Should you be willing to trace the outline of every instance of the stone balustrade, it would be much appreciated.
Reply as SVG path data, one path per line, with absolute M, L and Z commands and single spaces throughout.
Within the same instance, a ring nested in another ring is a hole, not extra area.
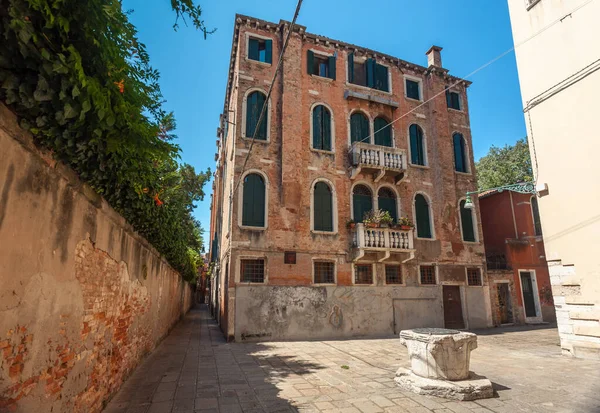
M 400 252 L 413 250 L 414 246 L 413 230 L 405 230 L 390 228 L 371 228 L 362 223 L 358 223 L 355 228 L 354 233 L 354 247 L 361 249 L 379 251 L 396 251 Z

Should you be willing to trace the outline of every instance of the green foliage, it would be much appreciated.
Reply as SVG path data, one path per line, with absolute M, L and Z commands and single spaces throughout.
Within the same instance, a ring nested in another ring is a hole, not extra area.
M 136 230 L 153 244 L 186 279 L 191 280 L 196 276 L 199 254 L 202 248 L 201 226 L 191 215 L 195 202 L 204 198 L 203 186 L 210 176 L 210 171 L 198 175 L 190 165 L 178 166 L 180 148 L 174 142 L 175 117 L 163 109 L 163 99 L 159 86 L 159 73 L 151 67 L 145 46 L 138 41 L 136 29 L 129 21 L 118 0 L 3 0 L 0 6 L 0 99 L 18 115 L 22 127 L 30 130 L 39 144 L 52 150 L 57 158 L 72 168 L 134 226 Z M 195 27 L 207 33 L 200 18 L 201 10 L 190 0 L 170 0 L 178 19 L 186 15 L 192 19 Z
M 514 146 L 507 145 L 502 148 L 492 146 L 487 155 L 481 158 L 476 164 L 479 188 L 480 190 L 487 189 L 520 182 L 530 182 L 534 179 L 528 145 L 525 137 L 516 142 Z

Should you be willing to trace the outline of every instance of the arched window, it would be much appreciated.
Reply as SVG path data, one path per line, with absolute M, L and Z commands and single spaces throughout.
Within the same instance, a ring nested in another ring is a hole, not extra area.
M 459 206 L 460 204 L 460 219 L 462 230 L 462 235 L 463 241 L 471 242 L 475 242 L 476 240 L 474 224 L 473 215 L 473 210 L 465 208 L 465 200 L 461 200 Z
M 328 184 L 324 182 L 316 182 L 314 189 L 314 231 L 320 231 L 333 232 L 333 200 L 332 191 Z
M 245 130 L 246 137 L 250 138 L 253 136 L 259 120 L 260 115 L 264 105 L 266 104 L 266 97 L 261 91 L 254 91 L 247 96 L 246 109 L 246 132 Z M 267 136 L 268 112 L 266 112 L 256 133 L 255 139 L 262 140 L 266 140 Z
M 542 230 L 538 204 L 537 198 L 533 195 L 531 198 L 531 205 L 534 224 L 534 229 L 536 237 L 537 236 L 542 236 Z
M 372 199 L 372 192 L 367 186 L 363 185 L 356 185 L 353 190 L 353 220 L 356 222 L 362 222 L 364 217 L 365 213 L 372 210 L 373 206 Z
M 313 140 L 312 144 L 314 149 L 331 151 L 332 147 L 331 142 L 331 115 L 329 110 L 323 105 L 319 105 L 314 107 L 312 115 Z
M 428 202 L 424 196 L 418 193 L 415 197 L 415 209 L 417 233 L 417 238 L 432 238 L 432 228 L 431 221 L 430 206 Z
M 351 142 L 353 143 L 358 141 L 362 141 L 368 143 L 370 134 L 369 129 L 369 121 L 365 114 L 358 112 L 356 112 L 351 115 L 350 121 L 351 133 Z
M 453 136 L 453 141 L 455 164 L 455 170 L 458 172 L 464 172 L 464 173 L 468 172 L 467 165 L 467 160 L 465 146 L 465 142 L 462 134 L 456 132 Z
M 378 194 L 378 205 L 379 209 L 385 211 L 389 212 L 390 216 L 393 218 L 394 222 L 397 222 L 397 204 L 396 197 L 393 191 L 389 188 L 384 187 L 379 189 Z
M 392 128 L 388 121 L 381 117 L 377 117 L 374 121 L 374 128 L 375 134 L 374 136 L 375 140 L 375 144 L 378 145 L 390 147 L 392 146 Z
M 420 126 L 412 124 L 409 129 L 410 141 L 411 163 L 415 165 L 426 165 L 423 132 Z
M 265 197 L 266 193 L 264 180 L 262 176 L 256 173 L 250 173 L 244 178 L 243 187 L 242 223 L 243 226 L 261 227 L 265 227 Z

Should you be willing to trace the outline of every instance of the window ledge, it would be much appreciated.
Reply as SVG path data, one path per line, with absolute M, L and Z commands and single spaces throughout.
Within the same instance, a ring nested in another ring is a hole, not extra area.
M 263 62 L 249 58 L 246 55 L 245 59 L 246 61 L 259 64 L 260 65 L 269 67 L 272 66 L 272 63 Z
M 259 138 L 252 139 L 252 137 L 241 136 L 242 139 L 246 141 L 250 141 L 250 143 L 253 139 L 255 143 L 267 144 L 271 142 L 270 141 L 268 137 L 266 140 L 258 139 Z
M 462 114 L 466 113 L 461 109 L 456 109 L 448 107 L 447 109 L 450 111 L 455 112 Z
M 421 99 L 417 99 L 411 98 L 405 95 L 406 96 L 404 96 L 406 100 L 414 102 L 423 103 L 423 100 Z
M 337 283 L 311 283 L 311 286 L 318 287 L 325 286 L 337 286 Z
M 358 287 L 371 287 L 375 286 L 374 282 L 373 284 L 370 284 L 354 283 L 353 282 L 353 286 Z
M 262 227 L 249 226 L 245 225 L 239 225 L 240 229 L 254 231 L 266 231 L 267 229 L 267 227 L 266 226 Z
M 434 238 L 426 238 L 414 237 L 418 240 L 427 241 L 438 241 Z
M 313 78 L 319 79 L 328 82 L 333 82 L 334 80 L 334 79 L 327 77 L 322 76 L 314 74 L 311 74 L 310 77 Z
M 316 149 L 312 147 L 310 149 L 312 152 L 319 153 L 321 154 L 334 156 L 335 155 L 335 151 L 331 151 L 319 149 Z
M 238 286 L 239 284 L 244 285 L 265 285 L 268 283 L 264 282 L 250 282 L 241 281 L 237 282 Z
M 384 281 L 384 286 L 388 286 L 392 287 L 397 286 L 401 287 L 405 287 L 407 285 L 404 283 L 385 283 Z
M 455 174 L 463 176 L 472 176 L 472 173 L 468 172 L 462 172 L 454 170 Z
M 422 169 L 426 169 L 426 170 L 430 169 L 430 166 L 426 165 L 421 165 L 409 163 L 410 166 L 415 168 Z
M 423 284 L 419 283 L 418 286 L 421 287 L 437 287 L 441 284 Z
M 392 96 L 392 92 L 388 91 L 384 91 L 366 86 L 356 84 L 346 81 L 346 86 L 359 88 L 360 89 L 378 92 L 384 94 Z
M 332 235 L 330 236 L 337 235 L 338 233 L 338 231 L 326 231 L 312 230 L 311 228 L 311 233 L 318 235 Z
M 478 241 L 467 241 L 463 240 L 461 241 L 465 244 L 474 245 L 480 245 L 480 242 Z

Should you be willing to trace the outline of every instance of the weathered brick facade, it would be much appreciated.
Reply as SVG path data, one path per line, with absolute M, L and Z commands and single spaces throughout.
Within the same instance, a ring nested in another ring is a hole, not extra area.
M 459 286 L 462 299 L 462 315 L 467 327 L 483 327 L 491 325 L 484 252 L 478 214 L 474 215 L 476 242 L 462 241 L 458 208 L 467 191 L 476 189 L 466 89 L 469 83 L 448 75 L 447 70 L 435 65 L 424 67 L 367 49 L 307 33 L 304 27 L 296 26 L 290 38 L 281 69 L 273 88 L 268 107 L 268 140 L 254 142 L 244 170 L 243 166 L 252 142 L 245 136 L 245 100 L 249 92 L 260 90 L 266 94 L 289 26 L 288 22 L 272 23 L 237 15 L 234 35 L 229 79 L 219 136 L 217 170 L 213 187 L 211 230 L 211 259 L 219 266 L 212 284 L 216 286 L 213 304 L 217 306 L 222 327 L 230 339 L 355 336 L 387 334 L 407 326 L 404 321 L 411 319 L 410 325 L 444 325 L 442 297 L 443 285 Z M 401 215 L 414 220 L 414 195 L 421 192 L 430 202 L 433 231 L 432 240 L 420 239 L 410 232 L 414 247 L 412 252 L 386 249 L 376 251 L 356 249 L 356 232 L 345 225 L 352 217 L 352 190 L 357 183 L 368 186 L 376 199 L 380 188 L 390 188 L 395 195 Z M 359 110 L 368 116 L 373 134 L 373 121 L 377 116 L 393 122 L 393 147 L 404 151 L 403 175 L 386 174 L 382 177 L 367 171 L 358 172 L 349 161 L 350 137 L 350 115 Z M 235 185 L 250 172 L 261 173 L 266 182 L 267 218 L 263 229 L 249 229 L 241 225 L 243 184 Z M 350 52 L 358 59 L 368 57 L 387 67 L 390 93 L 348 83 L 347 59 Z M 333 232 L 327 233 L 311 230 L 313 187 L 317 181 L 326 182 L 333 192 Z M 332 116 L 332 151 L 318 151 L 311 148 L 311 109 L 318 103 L 327 106 Z M 336 57 L 335 80 L 307 74 L 308 51 Z M 412 165 L 406 160 L 409 153 L 409 126 L 418 124 L 424 132 L 427 166 Z M 243 283 L 240 277 L 240 260 L 247 257 L 265 258 L 265 281 L 262 285 Z M 272 40 L 272 65 L 248 59 L 248 39 L 251 35 Z M 316 285 L 313 278 L 313 259 L 330 260 L 335 263 L 335 282 L 326 286 Z M 452 135 L 456 132 L 463 134 L 466 143 L 467 173 L 455 172 Z M 353 262 L 374 264 L 373 285 L 354 285 Z M 419 285 L 418 274 L 420 264 L 434 264 L 437 277 L 436 286 Z M 386 285 L 384 266 L 387 262 L 401 265 L 403 285 Z M 422 100 L 406 98 L 405 75 L 420 81 Z M 483 286 L 466 286 L 466 267 L 479 268 Z M 460 95 L 461 110 L 448 109 L 444 90 L 449 87 Z M 296 264 L 284 264 L 285 251 L 296 252 Z M 440 64 L 439 48 L 430 50 L 431 63 Z

